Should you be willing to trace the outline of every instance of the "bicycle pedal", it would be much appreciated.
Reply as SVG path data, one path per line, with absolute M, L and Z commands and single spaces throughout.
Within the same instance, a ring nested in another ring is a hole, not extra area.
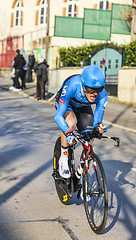
M 56 172 L 53 172 L 52 175 L 52 176 L 55 180 L 56 176 Z
M 82 185 L 80 184 L 79 183 L 80 187 L 77 194 L 77 199 L 79 199 L 81 194 Z
M 60 177 L 58 173 L 56 171 L 54 172 L 53 172 L 52 176 L 54 179 L 54 180 L 59 182 L 60 181 Z
M 82 184 L 76 184 L 74 187 L 74 192 L 75 192 L 79 191 L 82 187 Z

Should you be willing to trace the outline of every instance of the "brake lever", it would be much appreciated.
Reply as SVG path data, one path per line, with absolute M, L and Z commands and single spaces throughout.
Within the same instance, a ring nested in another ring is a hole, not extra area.
M 76 145 L 78 141 L 75 139 L 73 139 L 72 143 L 73 141 L 73 146 L 72 144 L 73 148 L 74 149 L 75 149 L 75 145 Z
M 117 137 L 115 141 L 118 143 L 114 146 L 119 147 L 120 145 L 120 139 L 118 138 Z
M 91 139 L 92 139 L 96 136 L 97 130 L 97 129 L 98 128 L 94 127 L 92 132 L 91 135 Z
M 116 141 L 116 145 L 113 146 L 119 147 L 120 145 L 120 138 L 116 137 L 112 137 L 112 139 Z

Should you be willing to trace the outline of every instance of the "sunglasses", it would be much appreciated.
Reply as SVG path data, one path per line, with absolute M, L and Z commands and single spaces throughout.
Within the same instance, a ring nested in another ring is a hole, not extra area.
M 100 93 L 104 88 L 105 87 L 98 88 L 94 88 L 86 87 L 85 85 L 85 88 L 86 92 L 91 94 L 95 92 Z

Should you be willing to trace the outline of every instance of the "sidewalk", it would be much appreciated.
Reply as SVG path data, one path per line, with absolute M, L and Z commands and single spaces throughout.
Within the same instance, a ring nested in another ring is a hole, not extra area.
M 106 109 L 105 108 L 104 121 L 109 125 L 107 126 L 111 125 L 124 130 L 131 132 L 136 133 L 136 107 L 134 107 L 130 105 L 121 103 L 112 99 L 112 97 L 109 97 L 108 103 Z M 26 83 L 26 85 L 27 89 L 19 92 L 15 92 L 15 94 L 18 94 L 28 98 L 28 97 L 36 101 L 38 101 L 35 99 L 36 89 L 36 83 L 34 82 L 30 82 L 32 83 Z M 11 80 L 8 78 L 0 78 L 0 88 L 7 90 L 12 86 L 12 80 Z M 39 102 L 43 102 L 42 103 L 54 105 L 54 98 L 52 93 L 48 93 L 45 100 L 39 100 Z

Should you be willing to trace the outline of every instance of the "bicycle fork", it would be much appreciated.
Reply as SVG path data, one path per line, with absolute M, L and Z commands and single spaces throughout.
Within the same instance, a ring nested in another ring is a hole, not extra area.
M 92 155 L 93 151 L 92 147 L 90 145 L 90 147 L 86 149 L 87 148 L 84 148 L 82 156 L 84 164 L 84 171 L 88 171 L 89 167 L 89 164 L 92 160 L 94 168 L 94 169 L 96 176 L 96 180 L 98 184 L 98 191 L 96 191 L 90 192 L 90 189 L 88 185 L 88 176 L 87 174 L 86 191 L 88 193 L 90 197 L 94 194 L 101 195 L 99 194 L 103 193 L 101 188 L 100 181 L 98 173 L 97 165 L 95 160 Z

